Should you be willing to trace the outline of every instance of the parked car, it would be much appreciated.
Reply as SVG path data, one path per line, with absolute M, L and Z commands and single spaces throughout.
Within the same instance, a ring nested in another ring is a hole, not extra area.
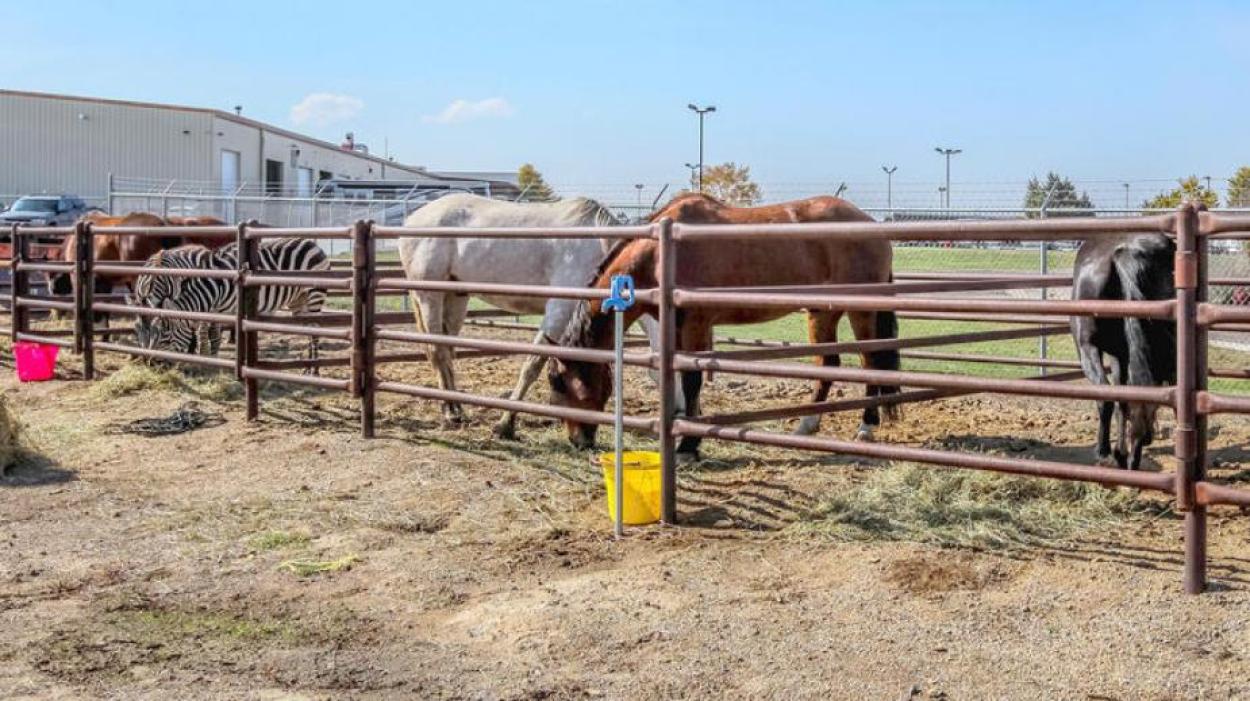
M 80 197 L 68 195 L 30 195 L 19 198 L 7 211 L 0 213 L 0 225 L 21 224 L 35 226 L 66 226 L 72 224 L 89 210 L 86 204 Z

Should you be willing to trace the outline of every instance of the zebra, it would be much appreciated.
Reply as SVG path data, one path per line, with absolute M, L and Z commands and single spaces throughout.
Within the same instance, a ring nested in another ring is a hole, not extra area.
M 208 313 L 234 313 L 238 299 L 235 281 L 228 279 L 188 278 L 159 275 L 140 275 L 127 301 L 128 305 Z M 215 324 L 163 317 L 141 317 L 136 324 L 136 338 L 140 346 L 151 349 L 171 349 L 183 352 L 216 355 L 220 345 L 220 328 Z M 329 259 L 314 240 L 286 238 L 262 241 L 258 247 L 259 271 L 329 271 Z M 145 262 L 145 267 L 235 270 L 238 264 L 238 246 L 233 243 L 214 251 L 195 244 L 157 252 Z M 258 314 L 285 310 L 296 316 L 316 314 L 322 310 L 326 296 L 326 289 L 277 285 L 256 288 Z M 310 337 L 308 356 L 311 361 L 318 357 L 318 337 Z

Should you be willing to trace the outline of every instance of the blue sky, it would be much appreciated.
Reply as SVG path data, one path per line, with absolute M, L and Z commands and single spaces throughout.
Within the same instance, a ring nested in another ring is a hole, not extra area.
M 938 182 L 943 172 L 934 145 L 962 147 L 954 169 L 957 182 L 1019 181 L 1052 168 L 1082 180 L 1213 175 L 1219 180 L 1250 160 L 1244 123 L 1250 97 L 1250 3 L 1118 2 L 660 2 L 311 2 L 64 2 L 41 4 L 3 0 L 0 4 L 0 87 L 232 108 L 242 103 L 246 115 L 337 141 L 348 128 L 379 153 L 385 143 L 399 160 L 436 167 L 507 169 L 531 160 L 554 182 L 589 184 L 681 182 L 696 153 L 696 123 L 684 106 L 691 101 L 718 105 L 708 122 L 707 160 L 745 162 L 764 184 L 882 181 L 881 163 L 899 164 L 898 182 Z

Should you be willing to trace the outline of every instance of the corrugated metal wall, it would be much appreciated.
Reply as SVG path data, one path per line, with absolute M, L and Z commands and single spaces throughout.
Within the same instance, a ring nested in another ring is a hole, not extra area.
M 109 172 L 121 178 L 194 181 L 212 188 L 221 184 L 221 150 L 239 152 L 241 181 L 255 185 L 263 179 L 262 142 L 264 157 L 283 163 L 283 182 L 288 192 L 298 180 L 297 167 L 311 168 L 313 183 L 322 171 L 355 179 L 409 179 L 416 174 L 399 166 L 379 162 L 286 133 L 265 130 L 263 138 L 257 125 L 232 120 L 211 112 L 81 99 L 0 92 L 0 201 L 15 195 L 42 192 L 62 192 L 80 195 L 103 205 Z M 292 163 L 292 148 L 299 152 Z
M 67 192 L 91 198 L 105 194 L 107 173 L 140 174 L 146 177 L 209 180 L 212 176 L 212 115 L 204 113 L 86 101 L 0 94 L 0 193 Z

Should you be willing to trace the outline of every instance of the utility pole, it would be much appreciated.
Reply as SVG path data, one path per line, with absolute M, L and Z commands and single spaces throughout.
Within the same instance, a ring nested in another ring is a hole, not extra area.
M 887 209 L 892 210 L 892 175 L 898 169 L 897 165 L 888 167 L 883 165 L 881 168 L 887 175 Z
M 950 170 L 951 156 L 962 153 L 962 149 L 958 149 L 935 147 L 935 151 L 945 157 L 945 170 L 946 172 L 944 194 L 945 192 L 945 205 L 948 210 L 950 207 Z
M 699 119 L 698 170 L 698 188 L 699 192 L 703 192 L 704 152 L 704 119 L 706 114 L 716 111 L 716 107 L 711 105 L 704 107 L 699 107 L 693 103 L 689 103 L 688 108 L 697 114 Z

